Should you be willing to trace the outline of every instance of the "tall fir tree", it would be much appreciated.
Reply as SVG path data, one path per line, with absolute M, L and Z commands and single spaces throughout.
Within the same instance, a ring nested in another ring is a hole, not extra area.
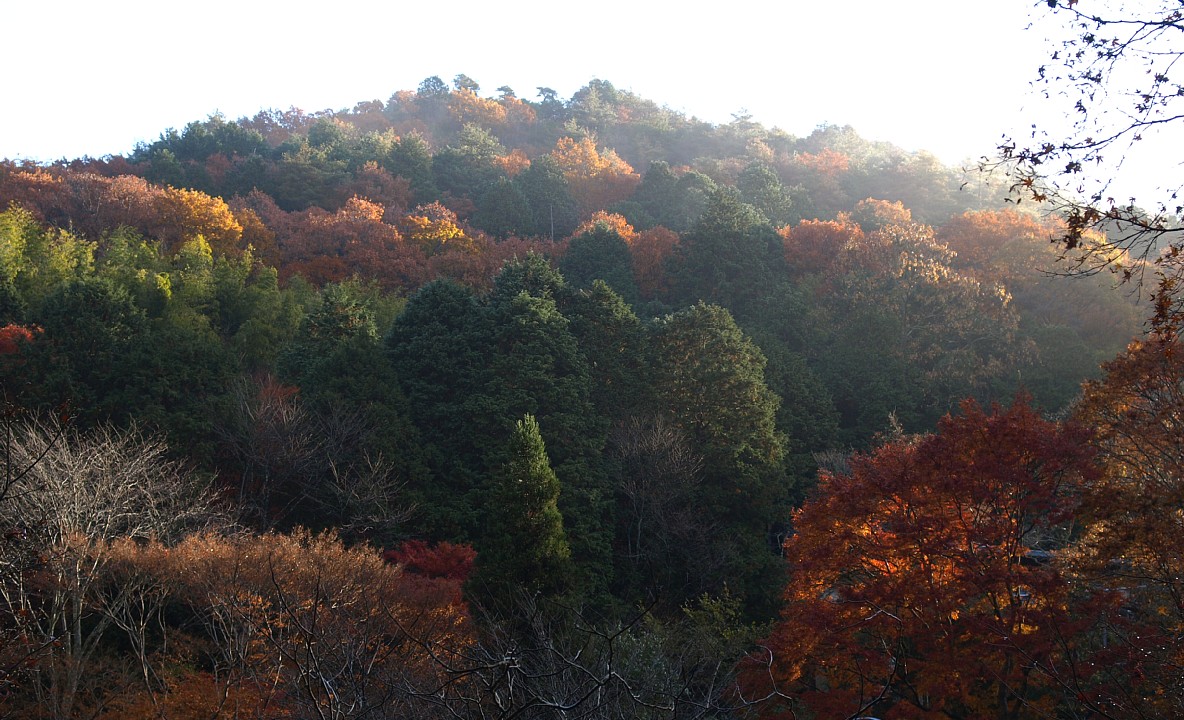
M 476 569 L 470 585 L 471 594 L 480 599 L 504 601 L 517 590 L 553 594 L 564 590 L 571 575 L 571 552 L 559 507 L 560 481 L 551 466 L 537 420 L 529 413 L 515 424 L 504 453 L 505 459 L 494 476 L 489 491 L 490 514 L 482 539 L 479 543 Z

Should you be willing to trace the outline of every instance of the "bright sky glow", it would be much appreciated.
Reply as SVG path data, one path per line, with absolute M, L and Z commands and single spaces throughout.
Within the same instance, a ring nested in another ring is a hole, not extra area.
M 492 97 L 501 85 L 510 85 L 520 97 L 535 99 L 537 86 L 550 86 L 564 99 L 595 77 L 700 119 L 723 124 L 746 110 L 756 121 L 802 136 L 823 122 L 852 125 L 864 137 L 932 151 L 949 164 L 991 153 L 1003 133 L 1024 127 L 1028 85 L 1047 50 L 1041 30 L 1026 30 L 1031 0 L 984 2 L 849 0 L 843 3 L 742 1 L 697 4 L 648 0 L 575 3 L 454 0 L 376 3 L 371 0 L 300 3 L 223 0 L 183 3 L 136 0 L 9 0 L 0 5 L 0 66 L 7 68 L 0 124 L 0 157 L 49 160 L 130 152 L 136 144 L 219 111 L 233 119 L 267 108 L 340 109 L 416 87 L 424 77 L 468 74 Z

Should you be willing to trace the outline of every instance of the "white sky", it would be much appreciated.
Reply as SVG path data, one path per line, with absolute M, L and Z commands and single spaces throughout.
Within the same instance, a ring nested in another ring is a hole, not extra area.
M 312 3 L 217 0 L 179 3 L 141 0 L 0 0 L 0 67 L 5 69 L 0 112 L 0 157 L 48 160 L 131 152 L 135 144 L 219 111 L 232 119 L 266 108 L 339 109 L 416 87 L 424 77 L 466 74 L 478 81 L 485 96 L 508 84 L 522 97 L 535 99 L 537 86 L 551 86 L 563 99 L 595 77 L 701 119 L 719 123 L 746 109 L 756 121 L 803 136 L 822 122 L 852 125 L 864 137 L 932 151 L 949 164 L 991 153 L 1004 131 L 1026 126 L 1022 111 L 1031 78 L 1047 53 L 1042 30 L 1025 30 L 1032 1 L 962 2 L 955 0 L 849 0 L 842 2 L 747 0 L 705 3 L 604 0 L 584 3 L 447 0 L 428 2 L 340 0 Z

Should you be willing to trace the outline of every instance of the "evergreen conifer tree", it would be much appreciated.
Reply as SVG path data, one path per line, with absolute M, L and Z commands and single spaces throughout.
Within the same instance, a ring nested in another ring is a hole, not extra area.
M 505 459 L 493 480 L 489 499 L 491 505 L 484 541 L 479 544 L 476 572 L 472 583 L 478 595 L 499 599 L 519 588 L 532 592 L 554 593 L 562 591 L 570 574 L 570 551 L 558 503 L 560 483 L 550 464 L 538 423 L 533 415 L 527 414 L 516 423 L 506 450 Z

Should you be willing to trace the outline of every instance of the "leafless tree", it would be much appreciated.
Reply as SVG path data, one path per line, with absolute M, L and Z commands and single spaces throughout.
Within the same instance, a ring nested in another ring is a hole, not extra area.
M 420 703 L 424 716 L 477 720 L 525 718 L 580 720 L 670 720 L 751 717 L 766 698 L 747 698 L 737 690 L 735 672 L 740 654 L 735 647 L 725 648 L 690 623 L 667 626 L 649 614 L 653 607 L 641 609 L 626 621 L 608 625 L 590 618 L 578 608 L 521 594 L 512 609 L 513 617 L 490 617 L 482 637 L 474 644 L 442 651 L 423 643 L 439 669 L 433 683 L 408 683 L 408 693 Z
M 719 532 L 718 521 L 712 517 L 713 510 L 697 503 L 701 482 L 702 458 L 694 451 L 684 433 L 659 414 L 626 418 L 613 429 L 610 436 L 609 451 L 617 461 L 621 474 L 618 485 L 622 504 L 621 521 L 624 525 L 626 541 L 622 559 L 631 564 L 639 577 L 670 583 L 664 590 L 677 605 L 682 599 L 720 590 L 711 585 L 712 579 L 725 576 L 728 564 L 735 559 L 735 549 L 726 533 Z
M 293 526 L 334 527 L 347 541 L 391 535 L 414 511 L 403 499 L 403 483 L 389 461 L 366 452 L 365 445 L 375 429 L 360 409 L 332 406 L 318 414 L 306 407 L 295 388 L 283 386 L 269 377 L 257 382 L 242 381 L 234 388 L 232 416 L 219 430 L 224 448 L 240 468 L 237 495 L 242 508 L 260 528 Z
M 284 386 L 269 377 L 257 382 L 244 380 L 234 386 L 232 396 L 232 409 L 227 422 L 218 428 L 224 450 L 239 466 L 238 501 L 244 512 L 261 526 L 266 526 L 290 513 L 296 503 L 287 487 L 297 479 L 312 474 L 310 468 L 322 457 L 324 449 L 323 438 L 317 434 L 313 418 L 306 410 L 294 388 Z
M 6 449 L 8 464 L 23 469 L 14 479 L 0 508 L 0 524 L 5 536 L 0 551 L 0 609 L 4 622 L 15 629 L 22 642 L 3 648 L 7 657 L 25 656 L 29 681 L 43 709 L 54 717 L 70 717 L 104 635 L 117 619 L 114 609 L 145 598 L 136 582 L 113 587 L 104 583 L 113 543 L 124 538 L 174 540 L 186 531 L 224 521 L 206 487 L 184 464 L 170 458 L 166 445 L 159 439 L 103 426 L 85 433 L 40 422 L 29 422 L 12 429 Z

